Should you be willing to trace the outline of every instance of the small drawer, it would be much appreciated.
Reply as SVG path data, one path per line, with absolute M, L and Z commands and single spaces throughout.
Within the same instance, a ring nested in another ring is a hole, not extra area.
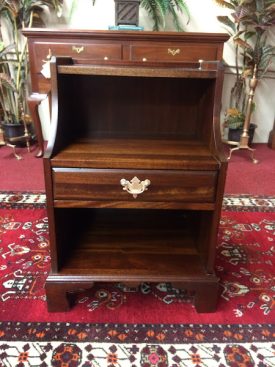
M 217 59 L 217 48 L 215 45 L 211 46 L 206 46 L 202 44 L 190 45 L 168 45 L 155 45 L 151 44 L 150 46 L 142 45 L 132 45 L 131 47 L 130 56 L 132 61 L 153 62 L 198 62 L 199 59 L 207 60 L 208 61 Z
M 54 199 L 67 200 L 97 200 L 102 201 L 107 200 L 122 201 L 167 202 L 179 201 L 186 202 L 214 202 L 215 198 L 216 184 L 216 177 L 217 175 L 215 171 L 187 171 L 173 170 L 169 171 L 153 170 L 121 170 L 111 169 L 61 168 L 53 168 Z
M 52 56 L 62 56 L 71 57 L 78 60 L 100 60 L 104 61 L 119 60 L 122 58 L 122 45 L 118 43 L 117 44 L 101 43 L 85 43 L 80 41 L 80 40 L 72 43 L 50 42 L 37 42 L 33 45 L 34 51 L 34 63 L 35 72 L 40 72 L 44 63 L 49 60 Z

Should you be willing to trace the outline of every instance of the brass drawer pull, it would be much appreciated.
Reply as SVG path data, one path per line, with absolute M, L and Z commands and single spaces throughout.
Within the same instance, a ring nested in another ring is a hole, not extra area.
M 170 55 L 174 56 L 178 54 L 180 54 L 180 49 L 172 49 L 168 48 L 168 54 L 172 54 Z
M 105 61 L 108 61 L 109 59 L 106 55 L 104 58 Z
M 147 179 L 143 181 L 141 181 L 136 177 L 135 177 L 130 181 L 129 181 L 125 179 L 124 178 L 120 180 L 120 184 L 123 186 L 123 190 L 127 191 L 128 193 L 133 195 L 134 198 L 137 198 L 137 196 L 147 190 L 149 185 L 151 184 L 150 180 Z
M 147 60 L 147 58 L 143 57 L 142 60 L 144 62 L 148 61 Z
M 76 46 L 72 46 L 72 51 L 74 51 L 78 54 L 79 54 L 84 51 L 84 46 L 78 47 Z
M 43 63 L 49 62 L 51 60 L 52 56 L 52 52 L 50 48 L 49 49 L 47 57 L 46 55 L 46 60 L 42 60 Z
M 42 60 L 43 64 L 42 65 L 41 73 L 46 79 L 50 79 L 51 78 L 50 65 L 50 61 L 52 56 L 52 52 L 50 48 L 49 47 L 49 51 L 47 57 L 46 55 L 46 60 Z

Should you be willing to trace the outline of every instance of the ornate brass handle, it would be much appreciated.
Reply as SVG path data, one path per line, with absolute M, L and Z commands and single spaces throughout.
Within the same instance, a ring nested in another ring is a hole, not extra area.
M 50 61 L 52 56 L 52 52 L 50 48 L 49 47 L 49 51 L 47 57 L 46 55 L 46 60 L 42 60 L 43 64 L 42 65 L 41 73 L 46 79 L 50 79 L 51 78 L 50 65 Z
M 50 48 L 49 49 L 47 57 L 46 55 L 46 60 L 42 60 L 43 63 L 49 62 L 52 57 L 52 52 Z
M 168 54 L 172 54 L 170 55 L 174 56 L 178 54 L 180 54 L 180 49 L 172 49 L 168 48 Z
M 76 46 L 72 46 L 72 51 L 74 51 L 78 54 L 79 54 L 84 51 L 84 46 L 78 47 Z
M 151 184 L 150 180 L 147 179 L 143 181 L 140 181 L 136 176 L 130 181 L 129 181 L 125 179 L 124 178 L 120 180 L 120 184 L 123 186 L 123 190 L 127 191 L 128 193 L 133 195 L 134 198 L 137 198 L 137 196 L 147 190 L 149 185 Z

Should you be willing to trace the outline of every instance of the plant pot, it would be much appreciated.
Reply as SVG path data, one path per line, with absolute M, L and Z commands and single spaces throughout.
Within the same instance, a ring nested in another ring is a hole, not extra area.
M 123 25 L 129 25 L 138 26 L 139 20 L 139 9 L 140 1 L 142 0 L 114 0 L 115 2 L 115 22 L 116 26 Z
M 243 128 L 239 128 L 235 129 L 229 128 L 228 133 L 228 141 L 230 141 L 239 142 L 242 134 L 243 132 Z M 249 127 L 249 131 L 248 132 L 249 138 L 248 145 L 251 145 L 253 141 L 255 129 L 256 129 L 257 125 L 251 123 Z
M 4 137 L 6 141 L 17 146 L 25 146 L 26 144 L 27 139 L 24 135 L 25 133 L 25 129 L 23 124 L 19 123 L 18 124 L 2 122 L 1 125 L 4 133 Z M 32 123 L 28 122 L 27 125 L 28 132 L 30 136 L 29 141 L 31 144 L 34 140 L 34 132 Z

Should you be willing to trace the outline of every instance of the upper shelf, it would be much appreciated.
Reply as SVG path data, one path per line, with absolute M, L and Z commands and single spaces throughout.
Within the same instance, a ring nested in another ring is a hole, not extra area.
M 79 167 L 83 168 L 87 167 L 100 168 L 114 168 L 159 169 L 204 169 L 214 170 L 219 167 L 219 163 L 211 153 L 206 145 L 197 141 L 188 141 L 172 139 L 115 139 L 101 138 L 87 139 L 77 139 L 68 145 L 52 158 L 52 167 Z
M 58 73 L 61 74 L 88 75 L 120 76 L 151 77 L 181 78 L 206 78 L 213 79 L 217 77 L 217 70 L 213 70 L 203 69 L 197 64 L 193 68 L 189 67 L 179 66 L 179 65 L 168 68 L 160 67 L 152 67 L 144 65 L 144 67 L 126 66 L 119 66 L 117 65 L 114 67 L 106 65 L 107 66 L 94 65 L 76 64 L 71 65 L 58 65 Z

